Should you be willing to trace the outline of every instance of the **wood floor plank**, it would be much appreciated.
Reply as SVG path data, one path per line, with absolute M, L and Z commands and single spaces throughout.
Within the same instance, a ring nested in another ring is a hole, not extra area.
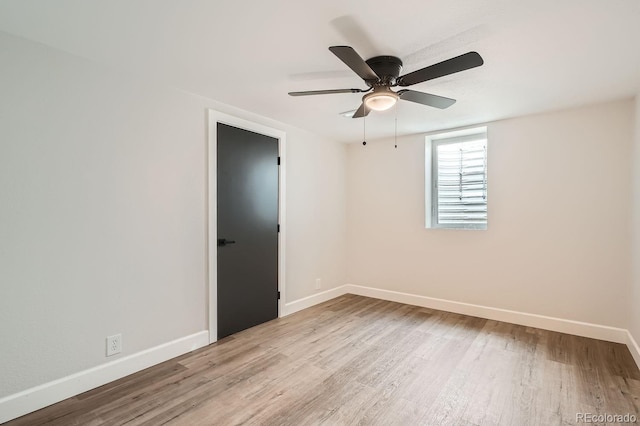
M 640 415 L 640 373 L 627 348 L 623 345 L 353 295 L 345 295 L 281 319 L 277 319 L 223 339 L 214 344 L 150 368 L 12 421 L 6 425 L 136 425 L 368 425 L 575 425 L 577 412 Z

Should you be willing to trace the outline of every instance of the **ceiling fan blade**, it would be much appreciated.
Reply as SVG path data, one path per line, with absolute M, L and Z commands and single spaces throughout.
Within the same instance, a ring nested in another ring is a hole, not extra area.
M 368 90 L 356 89 L 331 89 L 329 90 L 306 91 L 292 92 L 287 93 L 291 96 L 302 96 L 315 95 L 330 94 L 353 93 L 358 93 L 367 91 Z
M 364 103 L 362 103 L 360 107 L 358 109 L 353 115 L 352 118 L 359 118 L 364 117 L 368 115 L 370 111 L 370 109 L 366 107 Z
M 481 56 L 476 52 L 470 52 L 421 69 L 402 76 L 398 78 L 398 85 L 404 87 L 430 80 L 455 73 L 483 65 L 484 62 Z
M 371 80 L 376 81 L 380 78 L 376 74 L 354 49 L 348 46 L 333 46 L 328 49 L 333 53 L 358 75 L 364 80 Z
M 371 36 L 357 18 L 353 15 L 343 15 L 329 21 L 330 26 L 340 35 L 342 40 L 343 40 L 352 46 L 358 46 L 358 49 L 368 54 L 379 51 Z
M 426 93 L 417 91 L 409 90 L 404 89 L 397 92 L 400 99 L 409 101 L 433 107 L 441 109 L 447 108 L 454 104 L 457 101 L 454 99 L 448 98 Z

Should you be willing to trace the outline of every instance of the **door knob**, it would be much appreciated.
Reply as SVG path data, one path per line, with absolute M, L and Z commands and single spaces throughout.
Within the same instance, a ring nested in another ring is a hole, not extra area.
M 221 246 L 225 246 L 229 244 L 235 244 L 236 242 L 237 241 L 229 240 L 223 238 L 216 241 L 218 241 L 217 245 L 220 247 Z

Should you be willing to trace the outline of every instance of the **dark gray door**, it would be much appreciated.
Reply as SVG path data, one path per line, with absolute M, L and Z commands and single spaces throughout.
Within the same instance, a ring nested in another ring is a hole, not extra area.
M 278 313 L 278 139 L 219 123 L 217 127 L 217 285 L 218 339 L 276 318 Z

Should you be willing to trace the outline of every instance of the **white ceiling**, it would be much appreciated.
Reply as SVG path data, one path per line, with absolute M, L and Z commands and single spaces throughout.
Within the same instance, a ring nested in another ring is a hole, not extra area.
M 485 66 L 411 87 L 458 100 L 450 109 L 440 110 L 402 101 L 397 108 L 399 135 L 460 126 L 514 116 L 633 96 L 640 86 L 640 0 L 400 0 L 326 0 L 314 2 L 299 0 L 180 0 L 42 0 L 38 1 L 4 0 L 0 3 L 0 29 L 56 48 L 287 123 L 339 141 L 362 141 L 362 119 L 347 119 L 337 114 L 359 107 L 361 94 L 346 94 L 292 98 L 287 95 L 289 91 L 361 87 L 367 86 L 327 49 L 331 45 L 351 45 L 365 58 L 383 54 L 399 56 L 405 63 L 404 73 L 474 50 L 483 55 Z M 372 112 L 367 119 L 367 140 L 394 135 L 394 110 L 381 113 Z

